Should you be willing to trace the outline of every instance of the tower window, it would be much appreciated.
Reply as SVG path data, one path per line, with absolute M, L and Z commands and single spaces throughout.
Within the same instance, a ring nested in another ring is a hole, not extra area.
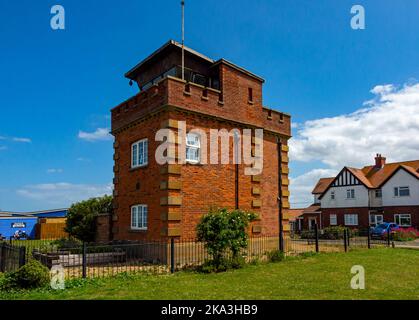
M 253 89 L 249 87 L 248 90 L 248 100 L 249 102 L 253 102 Z

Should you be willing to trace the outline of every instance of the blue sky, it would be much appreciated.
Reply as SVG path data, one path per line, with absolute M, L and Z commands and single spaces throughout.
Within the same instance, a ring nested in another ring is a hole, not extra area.
M 110 126 L 109 109 L 137 92 L 122 75 L 139 61 L 168 40 L 180 38 L 180 5 L 178 0 L 154 1 L 125 0 L 119 2 L 102 0 L 70 1 L 0 1 L 0 38 L 1 42 L 0 77 L 1 108 L 0 129 L 0 209 L 17 211 L 36 210 L 67 206 L 83 197 L 110 191 L 112 178 L 112 141 L 104 135 L 94 135 L 100 139 L 90 141 L 79 137 L 80 131 L 91 133 Z M 406 93 L 416 97 L 419 74 L 419 2 L 415 0 L 394 1 L 390 0 L 361 1 L 329 0 L 256 1 L 252 0 L 228 1 L 208 1 L 186 0 L 186 45 L 213 58 L 223 57 L 245 67 L 266 79 L 264 87 L 264 105 L 290 113 L 295 123 L 291 170 L 291 177 L 295 182 L 293 203 L 297 206 L 308 204 L 311 185 L 320 175 L 332 174 L 345 163 L 345 154 L 334 162 L 329 160 L 338 152 L 349 147 L 339 143 L 344 140 L 312 142 L 306 135 L 315 125 L 318 134 L 340 134 L 344 139 L 345 133 L 334 131 L 330 120 L 344 118 L 347 123 L 372 123 L 376 126 L 363 135 L 380 130 L 379 116 L 368 113 L 360 116 L 350 114 L 364 107 L 364 102 L 375 98 L 371 111 L 382 108 L 390 98 L 397 113 L 404 113 Z M 55 31 L 50 28 L 50 8 L 57 3 L 66 9 L 66 29 Z M 406 160 L 400 157 L 418 157 L 416 144 L 404 151 L 394 143 L 389 148 L 376 148 L 393 160 Z M 350 28 L 351 8 L 355 4 L 363 4 L 366 14 L 366 30 L 354 30 Z M 363 154 L 348 162 L 358 165 L 369 164 L 376 150 L 367 143 L 358 148 Z M 414 134 L 419 126 L 418 112 L 413 112 L 408 120 Z M 321 152 L 311 150 L 316 143 L 329 146 Z M 400 123 L 409 125 L 401 118 Z

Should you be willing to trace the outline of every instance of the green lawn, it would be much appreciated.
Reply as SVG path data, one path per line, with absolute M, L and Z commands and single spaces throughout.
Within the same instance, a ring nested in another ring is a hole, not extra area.
M 419 299 L 419 250 L 383 248 L 383 249 L 357 250 L 346 253 L 337 253 L 321 254 L 306 258 L 290 258 L 281 262 L 246 266 L 242 269 L 218 274 L 201 274 L 193 272 L 179 272 L 173 275 L 147 275 L 125 276 L 89 281 L 77 281 L 78 285 L 73 284 L 71 288 L 62 291 L 40 290 L 16 294 L 0 294 L 0 298 L 9 299 Z M 350 288 L 351 275 L 350 270 L 353 265 L 361 265 L 365 268 L 366 290 L 354 290 Z

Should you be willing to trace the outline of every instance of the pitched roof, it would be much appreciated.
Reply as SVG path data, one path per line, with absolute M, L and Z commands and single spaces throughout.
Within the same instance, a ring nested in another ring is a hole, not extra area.
M 414 161 L 410 161 L 390 163 L 384 165 L 381 169 L 377 169 L 376 167 L 372 166 L 365 166 L 362 171 L 366 178 L 370 181 L 374 188 L 378 188 L 385 182 L 401 167 L 406 170 L 410 173 L 412 173 L 418 177 L 417 172 L 419 169 L 419 159 Z
M 290 221 L 294 221 L 300 216 L 303 214 L 303 210 L 305 209 L 287 209 L 288 217 L 289 217 L 288 220 Z
M 321 194 L 325 191 L 335 178 L 334 177 L 330 177 L 328 178 L 321 178 L 316 185 L 312 192 L 312 194 Z
M 419 179 L 419 160 L 413 160 L 415 161 L 410 161 L 390 163 L 384 165 L 380 168 L 373 166 L 366 166 L 361 169 L 348 167 L 344 167 L 352 174 L 361 182 L 368 188 L 372 189 L 379 188 L 384 184 L 399 170 L 404 170 L 412 175 L 418 179 Z M 327 190 L 335 178 L 321 178 L 314 189 L 312 193 L 315 194 L 324 194 Z
M 303 210 L 303 214 L 310 213 L 317 213 L 321 208 L 320 204 L 313 204 Z

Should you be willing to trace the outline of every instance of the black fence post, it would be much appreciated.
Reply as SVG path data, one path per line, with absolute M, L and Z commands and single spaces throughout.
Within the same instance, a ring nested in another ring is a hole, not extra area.
M 390 246 L 391 232 L 390 227 L 387 232 L 387 244 L 389 248 Z
M 87 247 L 86 242 L 83 242 L 82 253 L 82 277 L 85 278 L 87 277 Z
M 172 274 L 173 273 L 175 272 L 175 242 L 173 237 L 172 236 L 170 243 L 170 248 L 171 266 L 170 270 Z
M 367 241 L 368 249 L 372 248 L 371 247 L 371 233 L 370 226 L 368 226 L 367 230 L 368 234 L 367 237 Z
M 344 249 L 346 253 L 348 249 L 347 244 L 348 246 L 347 237 L 347 229 L 344 229 L 344 240 L 343 238 L 344 242 Z
M 4 241 L 0 246 L 0 272 L 5 272 L 6 248 L 6 244 Z
M 26 263 L 26 247 L 22 246 L 23 247 L 19 247 L 19 267 L 21 267 L 25 265 Z
M 350 230 L 351 229 L 347 228 L 347 243 L 348 249 L 350 246 Z
M 319 241 L 318 226 L 316 222 L 314 226 L 315 228 L 314 227 L 315 235 L 315 247 L 317 254 L 319 251 Z

